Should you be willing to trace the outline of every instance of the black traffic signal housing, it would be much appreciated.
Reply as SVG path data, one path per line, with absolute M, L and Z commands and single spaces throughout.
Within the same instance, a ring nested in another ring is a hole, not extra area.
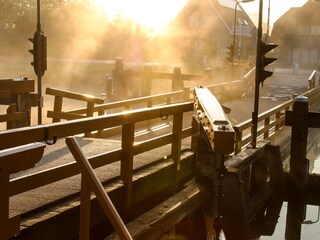
M 33 38 L 29 38 L 29 39 L 33 44 L 33 49 L 28 51 L 33 55 L 33 62 L 31 62 L 31 64 L 34 68 L 34 70 L 37 76 L 43 76 L 45 72 L 47 69 L 47 38 L 42 31 L 36 31 Z
M 271 71 L 269 71 L 265 69 L 266 66 L 277 60 L 277 58 L 270 57 L 266 57 L 267 54 L 272 50 L 278 46 L 279 45 L 277 45 L 273 43 L 267 43 L 261 42 L 261 54 L 262 62 L 260 72 L 260 77 L 259 82 L 263 85 L 264 80 L 272 75 L 274 73 Z
M 232 44 L 228 47 L 227 48 L 227 62 L 231 64 L 233 63 L 234 57 L 234 45 Z

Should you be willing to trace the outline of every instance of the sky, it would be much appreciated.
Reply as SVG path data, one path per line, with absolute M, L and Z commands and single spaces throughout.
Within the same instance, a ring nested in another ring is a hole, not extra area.
M 292 7 L 299 7 L 303 5 L 308 1 L 306 0 L 270 0 L 270 25 L 272 26 L 274 22 Z M 244 3 L 243 2 L 242 6 L 253 20 L 253 21 L 257 21 L 258 18 L 259 0 L 255 0 L 254 2 Z M 268 10 L 269 0 L 264 0 L 263 3 L 264 4 L 263 8 L 264 16 L 263 14 L 263 19 L 266 23 L 267 22 L 268 14 Z
M 188 0 L 115 0 L 95 0 L 98 5 L 104 9 L 107 15 L 111 18 L 118 14 L 124 15 L 157 32 L 158 32 L 175 17 L 180 10 L 181 10 Z M 299 7 L 306 3 L 307 0 L 270 0 L 270 23 L 271 27 L 274 22 L 283 14 L 292 7 Z M 244 3 L 242 5 L 254 22 L 257 21 L 259 5 L 259 0 L 255 0 L 254 2 Z M 269 0 L 264 0 L 264 21 L 267 22 L 267 13 Z

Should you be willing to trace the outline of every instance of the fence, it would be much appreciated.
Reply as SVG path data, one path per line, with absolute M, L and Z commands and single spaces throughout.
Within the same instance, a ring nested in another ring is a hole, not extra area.
M 124 113 L 117 113 L 72 120 L 67 122 L 58 122 L 46 125 L 36 126 L 4 131 L 0 132 L 0 150 L 9 150 L 16 147 L 19 148 L 31 143 L 40 142 L 46 142 L 50 144 L 57 138 L 62 138 L 69 136 L 121 126 L 122 130 L 122 141 L 121 148 L 94 156 L 87 159 L 94 169 L 114 162 L 121 161 L 121 167 L 120 176 L 125 186 L 126 191 L 125 196 L 125 202 L 126 208 L 131 206 L 132 202 L 132 173 L 133 157 L 136 155 L 164 145 L 171 144 L 171 155 L 174 165 L 176 180 L 178 180 L 179 176 L 181 149 L 181 139 L 192 136 L 192 127 L 183 128 L 183 114 L 189 112 L 193 111 L 193 102 L 183 102 L 179 103 L 137 110 Z M 67 164 L 19 178 L 11 179 L 8 184 L 8 197 L 15 195 L 79 174 L 75 161 Z M 165 116 L 172 116 L 173 120 L 173 125 L 171 133 L 147 140 L 138 144 L 134 144 L 135 123 L 162 118 Z M 275 133 L 284 124 L 284 111 L 292 105 L 293 101 L 291 100 L 265 113 L 259 115 L 258 120 L 261 124 L 257 135 L 266 138 Z M 244 133 L 250 132 L 251 124 L 251 119 L 235 126 L 236 136 L 236 154 L 249 143 L 251 138 L 250 134 L 244 135 Z M 122 104 L 115 103 L 110 105 L 106 104 L 102 104 L 98 106 L 91 106 L 95 101 L 102 102 L 98 99 L 89 101 L 90 114 L 96 112 L 101 112 L 112 107 L 129 106 L 132 102 L 122 102 Z M 316 87 L 303 94 L 309 98 L 310 105 L 319 106 L 319 87 Z M 225 95 L 226 84 L 221 84 L 213 87 L 213 92 L 222 97 Z M 240 85 L 242 81 L 237 81 L 226 86 L 231 90 L 236 86 L 235 91 Z M 141 99 L 131 100 L 136 103 L 140 101 L 147 103 L 153 100 L 151 96 Z M 53 91 L 63 97 L 83 98 L 72 94 L 67 94 Z M 9 199 L 3 199 L 6 195 L 1 194 L 1 203 L 5 203 Z M 72 112 L 83 112 L 87 113 L 87 109 L 81 109 Z M 187 95 L 182 91 L 177 92 L 183 96 Z M 188 97 L 190 94 L 190 90 L 186 90 Z M 176 97 L 176 93 L 167 97 Z M 4 189 L 5 185 L 1 185 L 0 189 Z M 56 102 L 62 102 L 62 98 L 58 101 Z
M 291 108 L 295 100 L 292 99 L 259 115 L 258 118 L 259 125 L 257 135 L 261 139 L 268 139 L 272 135 L 279 131 L 282 126 L 284 126 L 285 116 L 285 112 Z M 252 123 L 251 119 L 250 119 L 238 124 L 234 128 L 236 135 L 235 153 L 239 153 L 243 147 L 249 144 L 252 140 L 251 131 Z M 316 71 L 313 71 L 308 81 L 310 86 L 314 87 L 302 95 L 309 97 L 309 105 L 311 108 L 318 107 L 319 105 L 320 86 L 315 87 Z

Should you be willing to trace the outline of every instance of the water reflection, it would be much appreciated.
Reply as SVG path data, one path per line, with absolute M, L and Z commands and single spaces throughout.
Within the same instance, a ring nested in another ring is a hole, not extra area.
M 304 210 L 303 202 L 299 201 L 299 197 L 288 201 L 282 202 L 282 206 L 274 233 L 270 236 L 262 236 L 258 239 L 265 240 L 276 240 L 280 239 L 295 240 L 295 239 L 300 240 L 320 239 L 320 224 L 319 220 L 320 212 L 320 206 L 311 205 L 307 205 Z M 310 161 L 310 167 L 309 171 L 313 174 L 320 174 L 320 143 L 318 143 L 310 149 L 308 153 L 307 157 Z M 311 129 L 316 136 L 319 140 L 320 134 L 320 129 Z

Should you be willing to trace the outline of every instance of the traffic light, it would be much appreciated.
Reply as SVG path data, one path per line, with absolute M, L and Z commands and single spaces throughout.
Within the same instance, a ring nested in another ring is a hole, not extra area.
M 36 31 L 33 38 L 29 38 L 29 39 L 33 44 L 33 49 L 29 50 L 29 51 L 33 56 L 33 62 L 31 62 L 31 64 L 34 68 L 34 70 L 37 76 L 43 76 L 45 71 L 47 70 L 47 38 L 43 33 L 41 30 L 40 33 Z
M 234 45 L 232 44 L 228 47 L 227 48 L 227 62 L 229 63 L 233 63 L 234 55 Z
M 271 71 L 265 70 L 265 67 L 278 59 L 276 58 L 270 57 L 266 57 L 265 55 L 278 46 L 279 45 L 277 45 L 273 43 L 267 43 L 261 42 L 262 46 L 261 47 L 261 51 L 262 63 L 260 71 L 260 76 L 259 83 L 261 83 L 263 85 L 264 80 L 272 75 L 274 73 Z

